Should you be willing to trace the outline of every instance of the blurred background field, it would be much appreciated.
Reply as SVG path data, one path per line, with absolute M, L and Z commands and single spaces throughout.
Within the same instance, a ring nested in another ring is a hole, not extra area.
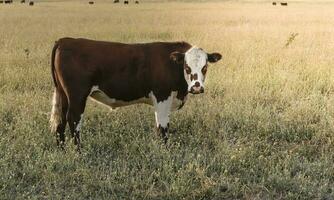
M 334 70 L 334 2 L 293 1 L 286 7 L 272 6 L 271 1 L 249 2 L 232 1 L 142 2 L 138 5 L 113 4 L 107 1 L 96 1 L 93 6 L 84 1 L 58 2 L 38 2 L 31 7 L 17 3 L 0 6 L 0 199 L 189 199 L 334 199 Z M 50 71 L 50 54 L 55 40 L 65 36 L 131 43 L 157 41 L 186 41 L 203 48 L 209 52 L 218 51 L 223 55 L 222 61 L 209 67 L 206 83 L 206 93 L 199 96 L 191 96 L 183 109 L 172 114 L 170 144 L 168 150 L 154 134 L 154 109 L 144 104 L 121 108 L 113 112 L 89 100 L 85 114 L 82 132 L 83 152 L 80 156 L 75 151 L 73 146 L 68 140 L 66 153 L 57 149 L 54 136 L 50 134 L 48 122 L 53 88 Z

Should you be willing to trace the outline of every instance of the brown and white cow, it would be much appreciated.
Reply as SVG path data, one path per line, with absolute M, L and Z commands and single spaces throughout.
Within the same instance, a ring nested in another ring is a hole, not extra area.
M 86 103 L 88 97 L 96 101 L 114 108 L 125 106 L 137 103 L 144 103 L 154 106 L 157 130 L 166 144 L 168 137 L 169 117 L 171 112 L 179 109 L 184 105 L 188 93 L 197 94 L 204 92 L 204 82 L 208 66 L 208 62 L 213 63 L 221 59 L 221 55 L 217 53 L 208 54 L 202 49 L 184 42 L 160 42 L 136 44 L 127 44 L 111 42 L 96 41 L 85 39 L 62 38 L 55 43 L 52 53 L 51 67 L 55 88 L 51 118 L 50 120 L 52 131 L 56 133 L 57 144 L 62 146 L 65 141 L 64 131 L 68 122 L 71 134 L 75 143 L 80 150 L 80 138 L 79 134 Z

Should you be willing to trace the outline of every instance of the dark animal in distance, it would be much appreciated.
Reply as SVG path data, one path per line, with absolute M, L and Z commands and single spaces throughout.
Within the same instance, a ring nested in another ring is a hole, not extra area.
M 172 111 L 180 109 L 186 101 L 188 93 L 199 94 L 204 92 L 204 82 L 209 63 L 214 63 L 220 60 L 222 56 L 218 53 L 207 53 L 202 49 L 185 42 L 161 42 L 130 44 L 98 41 L 85 39 L 62 38 L 56 41 L 52 51 L 51 60 L 51 71 L 55 87 L 50 121 L 51 129 L 55 134 L 58 146 L 63 147 L 65 140 L 64 132 L 68 122 L 72 138 L 80 151 L 80 133 L 86 102 L 88 97 L 113 109 L 119 107 L 142 103 L 154 106 L 157 132 L 166 144 L 168 139 L 169 117 Z
M 26 58 L 28 58 L 30 53 L 30 51 L 27 47 L 25 50 L 24 48 L 25 55 L 26 53 Z
M 34 5 L 34 1 L 30 1 L 29 4 L 29 6 L 33 6 Z
M 129 1 L 125 0 L 127 1 L 124 1 L 124 4 L 129 4 Z
M 5 3 L 1 0 L 0 3 L 1 4 Z
M 288 6 L 288 3 L 286 2 L 281 2 L 281 6 Z
M 13 3 L 13 0 L 5 0 L 4 2 L 5 4 L 9 4 Z
M 272 5 L 276 5 L 277 3 L 276 2 L 272 2 Z
M 93 1 L 89 1 L 89 4 L 92 5 L 95 3 Z
M 113 4 L 114 3 L 119 3 L 121 1 L 117 0 L 114 0 Z
M 21 3 L 25 3 L 25 0 L 21 0 Z
M 135 1 L 135 4 L 139 4 L 139 1 Z

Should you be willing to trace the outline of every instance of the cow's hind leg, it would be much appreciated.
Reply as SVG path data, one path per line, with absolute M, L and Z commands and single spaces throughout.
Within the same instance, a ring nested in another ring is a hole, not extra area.
M 66 119 L 66 115 L 68 107 L 68 101 L 66 96 L 62 88 L 58 87 L 57 87 L 54 92 L 53 98 L 51 115 L 50 120 L 50 124 L 51 130 L 54 134 L 55 132 L 57 145 L 58 146 L 62 148 L 64 147 L 65 139 L 65 130 L 67 122 Z
M 69 98 L 69 107 L 67 115 L 67 120 L 69 124 L 71 134 L 74 141 L 74 144 L 77 145 L 77 150 L 80 151 L 81 144 L 80 141 L 80 130 L 82 122 L 83 115 L 85 108 L 88 94 L 84 95 L 79 95 L 73 96 Z
M 155 111 L 155 115 L 157 128 L 157 132 L 162 138 L 165 144 L 168 140 L 169 116 L 171 112 L 172 102 L 172 98 L 171 96 L 167 98 L 169 99 L 159 102 L 155 101 L 154 103 Z

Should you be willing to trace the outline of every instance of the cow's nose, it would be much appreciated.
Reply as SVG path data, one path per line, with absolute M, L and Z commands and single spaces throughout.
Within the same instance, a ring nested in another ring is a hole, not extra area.
M 190 92 L 193 94 L 197 94 L 204 93 L 204 88 L 202 87 L 193 87 L 195 86 L 192 87 Z
M 195 82 L 195 85 L 191 87 L 191 91 L 189 91 L 193 94 L 199 94 L 204 92 L 204 88 L 202 86 L 201 87 L 199 82 Z

